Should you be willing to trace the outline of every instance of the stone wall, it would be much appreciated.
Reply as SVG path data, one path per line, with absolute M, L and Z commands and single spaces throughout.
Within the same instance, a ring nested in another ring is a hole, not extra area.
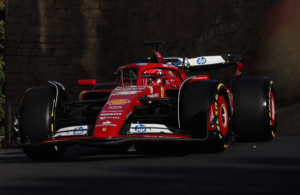
M 65 85 L 69 95 L 69 99 L 77 99 L 82 87 L 77 86 L 77 80 L 95 78 L 99 82 L 114 81 L 113 72 L 121 65 L 132 62 L 135 57 L 150 56 L 152 48 L 142 47 L 142 41 L 167 40 L 169 45 L 158 48 L 164 56 L 181 56 L 185 52 L 190 57 L 204 55 L 231 53 L 243 53 L 246 68 L 243 76 L 255 75 L 268 76 L 273 79 L 277 89 L 278 103 L 279 108 L 299 103 L 300 99 L 300 68 L 298 64 L 300 60 L 299 50 L 300 44 L 299 36 L 300 12 L 299 2 L 291 0 L 230 0 L 226 1 L 210 0 L 99 0 L 11 0 L 7 2 L 6 19 L 6 106 L 7 130 L 11 122 L 10 118 L 27 88 L 46 84 L 48 80 L 55 80 Z M 233 67 L 228 69 L 209 73 L 212 77 L 228 83 L 234 73 Z

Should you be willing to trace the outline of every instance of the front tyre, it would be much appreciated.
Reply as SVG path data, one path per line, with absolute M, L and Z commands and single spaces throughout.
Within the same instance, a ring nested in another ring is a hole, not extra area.
M 66 152 L 67 147 L 63 146 L 52 146 L 46 145 L 30 146 L 31 144 L 35 144 L 41 141 L 47 140 L 54 135 L 56 125 L 55 121 L 56 111 L 55 107 L 56 99 L 56 91 L 54 87 L 46 86 L 41 87 L 36 87 L 28 89 L 21 100 L 19 112 L 19 127 L 20 139 L 23 145 L 26 145 L 23 149 L 26 155 L 30 158 L 36 160 L 55 160 L 61 157 Z
M 191 131 L 194 137 L 201 138 L 204 140 L 209 139 L 207 142 L 213 143 L 214 151 L 223 151 L 229 146 L 232 136 L 231 114 L 230 103 L 226 88 L 223 84 L 215 80 L 208 80 L 206 81 L 201 81 L 195 82 L 188 84 L 184 87 L 180 96 L 180 122 L 181 128 Z

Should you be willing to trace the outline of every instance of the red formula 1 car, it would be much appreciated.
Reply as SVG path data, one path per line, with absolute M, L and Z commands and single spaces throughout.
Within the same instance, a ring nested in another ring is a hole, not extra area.
M 93 89 L 81 92 L 78 101 L 67 101 L 64 86 L 54 81 L 49 81 L 50 86 L 29 88 L 22 98 L 19 109 L 15 113 L 13 126 L 10 136 L 10 143 L 12 147 L 23 147 L 25 154 L 32 159 L 53 159 L 60 158 L 65 152 L 68 146 L 74 145 L 99 146 L 113 147 L 126 150 L 133 143 L 140 148 L 153 146 L 159 143 L 168 144 L 174 142 L 211 142 L 220 152 L 228 147 L 233 136 L 238 140 L 262 140 L 269 141 L 275 136 L 276 128 L 276 117 L 275 94 L 273 84 L 267 77 L 250 77 L 240 78 L 244 65 L 240 62 L 243 56 L 229 54 L 225 55 L 205 56 L 189 59 L 185 56 L 181 58 L 173 57 L 165 58 L 157 50 L 158 45 L 166 44 L 166 42 L 145 42 L 144 46 L 155 46 L 152 58 L 136 59 L 134 64 L 122 66 L 117 70 L 118 78 L 115 83 L 107 84 L 97 84 L 96 80 L 78 80 L 80 86 L 94 85 Z M 212 80 L 206 75 L 187 77 L 185 72 L 195 70 L 199 71 L 214 68 L 223 68 L 232 65 L 238 65 L 231 86 L 227 87 L 216 80 Z

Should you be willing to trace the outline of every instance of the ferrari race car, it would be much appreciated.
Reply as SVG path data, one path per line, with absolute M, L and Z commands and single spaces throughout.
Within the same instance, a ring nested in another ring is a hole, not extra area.
M 163 57 L 157 49 L 159 45 L 167 44 L 162 42 L 144 42 L 144 46 L 154 46 L 153 57 L 136 59 L 134 63 L 120 67 L 117 71 L 117 82 L 111 83 L 97 84 L 96 80 L 79 80 L 78 84 L 84 86 L 93 85 L 93 90 L 85 90 L 80 93 L 78 101 L 68 101 L 65 92 L 65 86 L 55 81 L 49 81 L 49 86 L 31 88 L 26 91 L 14 116 L 13 127 L 10 133 L 10 146 L 15 147 L 22 147 L 29 158 L 36 159 L 56 159 L 62 157 L 68 146 L 76 145 L 83 146 L 102 146 L 127 150 L 133 143 L 141 149 L 153 146 L 160 143 L 167 145 L 173 143 L 211 142 L 218 151 L 225 150 L 229 145 L 233 137 L 238 141 L 252 140 L 269 141 L 275 136 L 276 128 L 276 98 L 273 83 L 268 77 L 249 77 L 239 78 L 245 66 L 241 63 L 242 55 L 235 55 L 231 54 L 190 58 L 184 57 Z M 207 75 L 186 77 L 186 71 L 197 71 L 227 67 L 234 65 L 238 65 L 230 86 L 226 87 L 217 80 L 213 80 Z

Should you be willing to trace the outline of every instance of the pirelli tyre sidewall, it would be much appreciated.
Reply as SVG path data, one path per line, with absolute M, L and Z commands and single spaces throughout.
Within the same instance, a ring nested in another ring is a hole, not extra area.
M 216 80 L 209 80 L 205 81 L 200 81 L 191 83 L 184 86 L 182 93 L 180 97 L 180 122 L 181 128 L 189 130 L 193 133 L 195 137 L 206 139 L 213 141 L 215 146 L 217 150 L 223 150 L 228 147 L 232 137 L 232 125 L 230 103 L 228 95 L 225 86 L 221 83 Z M 213 115 L 217 117 L 216 123 L 213 125 L 214 129 L 209 132 L 208 127 L 210 124 L 210 112 L 211 106 L 214 106 L 218 112 L 213 111 Z M 222 114 L 225 114 L 227 118 L 222 121 Z M 215 135 L 211 137 L 209 135 Z
M 273 81 L 266 77 L 247 77 L 243 78 L 235 79 L 232 83 L 232 91 L 234 99 L 233 131 L 236 135 L 236 141 L 270 141 L 275 137 L 277 124 L 276 97 L 276 95 Z

